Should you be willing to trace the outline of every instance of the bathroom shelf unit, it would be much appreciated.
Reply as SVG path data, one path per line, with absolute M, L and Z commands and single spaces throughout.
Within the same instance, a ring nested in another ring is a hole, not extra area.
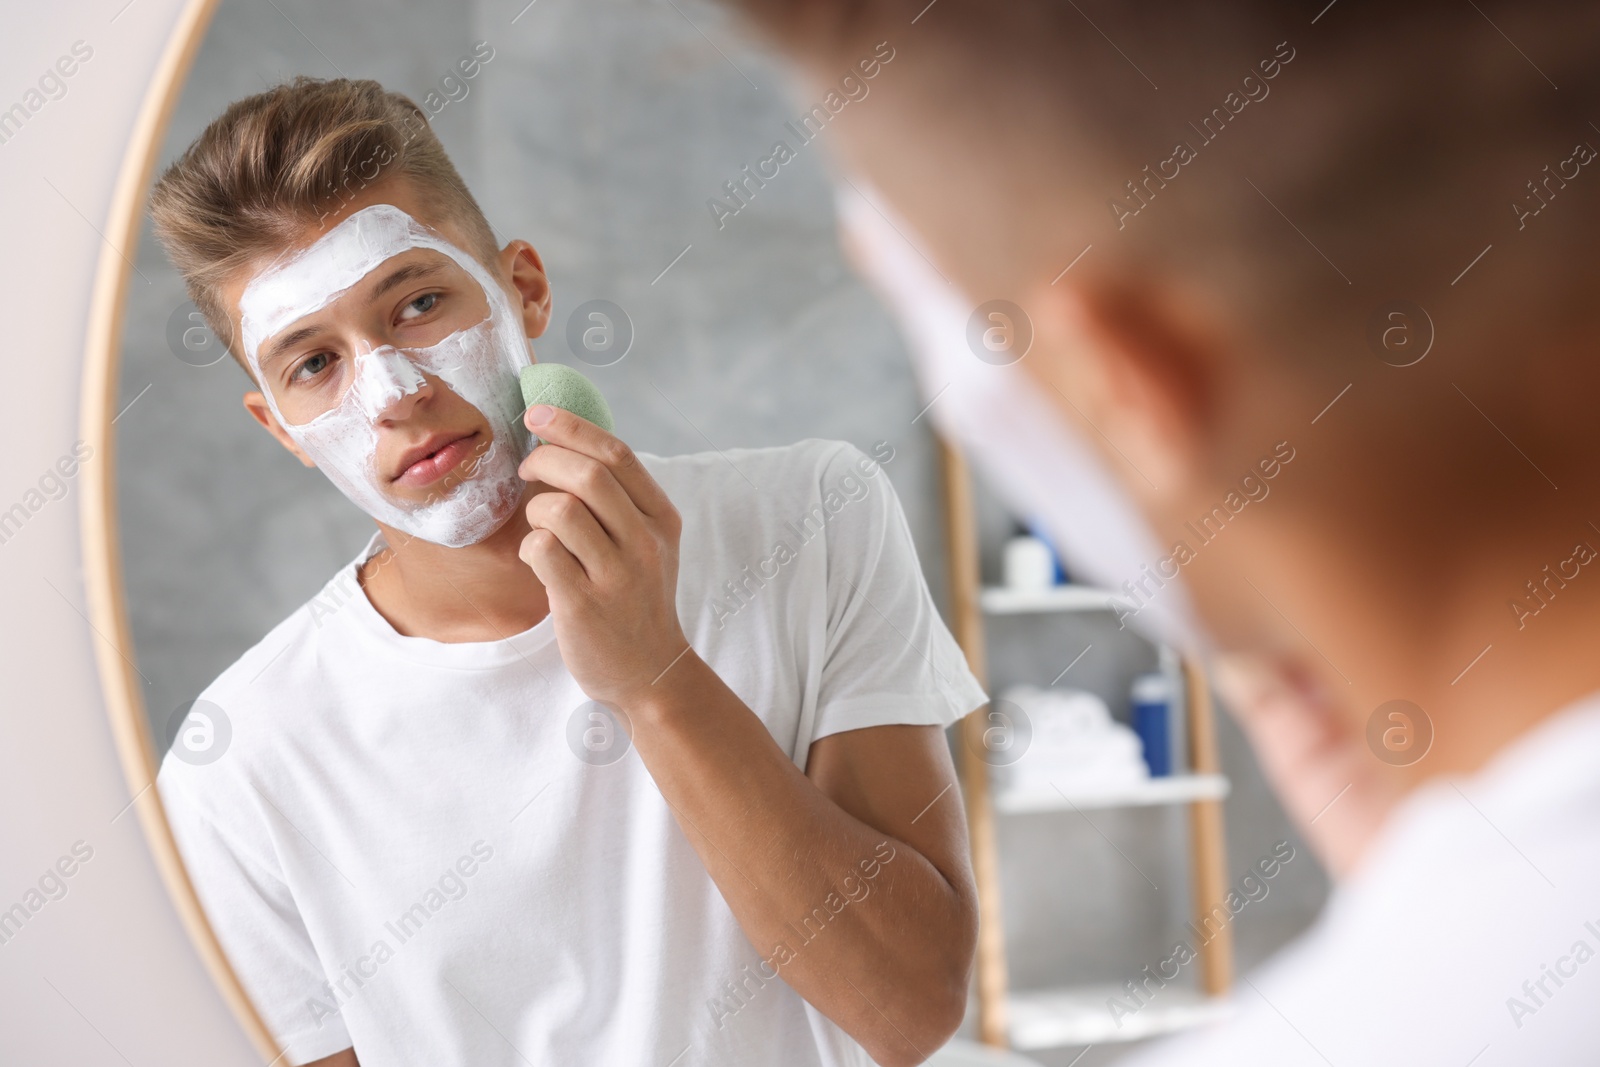
M 1231 1013 L 1226 1000 L 1178 987 L 1161 988 L 1146 1006 L 1121 1019 L 1121 1027 L 1107 1015 L 1106 1004 L 1110 997 L 1127 998 L 1126 990 L 1109 983 L 1037 990 L 1010 994 L 1007 1003 L 1010 1046 L 1019 1051 L 1033 1051 L 1070 1046 L 1106 1044 L 1144 1039 L 1222 1020 Z
M 1114 610 L 1117 605 L 1116 595 L 1108 591 L 1077 584 L 1066 584 L 1035 591 L 1023 591 L 991 586 L 982 589 L 979 600 L 981 609 L 987 614 L 1000 615 L 1052 612 L 1077 612 Z
M 1227 926 L 1198 949 L 1198 991 L 1172 986 L 1117 1026 L 1106 1008 L 1107 997 L 1124 993 L 1120 987 L 1092 985 L 1011 991 L 1007 967 L 996 816 L 1092 808 L 1182 804 L 1188 808 L 1193 916 L 1197 924 L 1227 897 L 1222 801 L 1230 786 L 1220 770 L 1209 685 L 1197 659 L 1178 650 L 1163 649 L 1164 658 L 1173 653 L 1182 677 L 1190 772 L 1106 789 L 1012 791 L 991 789 L 988 764 L 975 754 L 983 752 L 988 708 L 974 710 L 960 723 L 959 767 L 968 820 L 980 916 L 977 956 L 978 1037 L 987 1045 L 1028 1050 L 1134 1040 L 1212 1021 L 1225 1011 L 1223 996 L 1234 980 L 1231 928 Z M 1111 592 L 1074 584 L 1027 592 L 981 585 L 972 486 L 963 455 L 941 436 L 939 443 L 944 489 L 944 517 L 949 556 L 951 627 L 974 675 L 988 689 L 985 616 L 1115 610 L 1119 600 Z

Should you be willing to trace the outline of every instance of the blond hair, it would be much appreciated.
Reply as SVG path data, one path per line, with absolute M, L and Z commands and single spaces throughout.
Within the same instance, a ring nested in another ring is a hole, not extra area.
M 276 253 L 299 239 L 308 223 L 322 222 L 362 189 L 377 181 L 404 178 L 435 208 L 430 223 L 447 219 L 462 226 L 470 239 L 467 250 L 488 264 L 498 250 L 493 231 L 421 110 L 413 101 L 370 80 L 298 78 L 229 105 L 161 176 L 152 193 L 150 208 L 156 235 L 185 282 L 190 298 L 242 367 L 244 359 L 232 342 L 231 312 L 221 297 L 221 283 L 265 254 Z

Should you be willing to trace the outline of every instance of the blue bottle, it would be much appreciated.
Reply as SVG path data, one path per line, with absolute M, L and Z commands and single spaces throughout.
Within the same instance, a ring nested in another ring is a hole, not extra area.
M 1134 678 L 1131 694 L 1133 728 L 1142 742 L 1144 758 L 1154 778 L 1172 775 L 1172 685 L 1169 676 L 1159 673 L 1146 673 Z

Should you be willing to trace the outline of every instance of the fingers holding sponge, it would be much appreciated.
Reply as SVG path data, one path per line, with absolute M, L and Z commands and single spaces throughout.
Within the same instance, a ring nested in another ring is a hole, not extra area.
M 546 404 L 561 408 L 593 423 L 609 433 L 614 431 L 614 418 L 605 398 L 591 380 L 570 366 L 554 363 L 538 363 L 523 368 L 520 379 L 524 410 L 536 404 Z

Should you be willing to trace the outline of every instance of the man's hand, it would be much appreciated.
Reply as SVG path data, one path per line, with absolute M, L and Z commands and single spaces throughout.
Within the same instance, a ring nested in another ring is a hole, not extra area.
M 552 487 L 532 497 L 526 511 L 531 528 L 518 553 L 547 588 L 558 644 L 567 668 L 589 698 L 629 711 L 638 697 L 689 647 L 675 609 L 680 518 L 676 509 L 629 447 L 613 435 L 567 411 L 547 405 L 534 405 L 524 415 L 526 426 L 542 440 L 519 467 L 524 480 Z

